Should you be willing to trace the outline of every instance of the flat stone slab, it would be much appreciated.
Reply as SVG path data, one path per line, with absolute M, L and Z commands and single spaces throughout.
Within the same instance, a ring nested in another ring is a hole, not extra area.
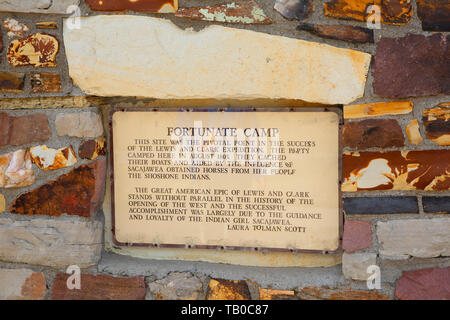
M 281 99 L 294 99 L 323 104 L 346 104 L 363 96 L 365 83 L 371 56 L 367 53 L 252 31 L 212 25 L 198 32 L 180 29 L 170 21 L 151 17 L 119 15 L 81 17 L 81 28 L 74 30 L 64 25 L 64 40 L 70 75 L 76 84 L 87 94 L 101 96 L 134 96 L 167 99 L 254 99 L 258 98 Z
M 0 0 L 0 11 L 13 12 L 36 13 L 63 14 L 67 14 L 67 8 L 72 5 L 78 6 L 81 0 L 12 0 Z

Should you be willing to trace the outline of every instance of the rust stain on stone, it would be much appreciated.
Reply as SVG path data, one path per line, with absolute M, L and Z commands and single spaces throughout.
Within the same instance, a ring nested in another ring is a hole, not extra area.
M 413 8 L 410 0 L 332 0 L 324 4 L 324 14 L 329 17 L 349 20 L 366 21 L 371 14 L 368 10 L 369 6 L 374 5 L 379 6 L 381 15 L 380 17 L 381 23 L 397 25 L 401 25 L 409 23 L 410 20 L 413 13 Z
M 402 129 L 396 120 L 390 119 L 369 119 L 365 120 L 345 123 L 342 130 L 342 136 L 343 146 L 360 150 L 375 147 L 383 148 L 396 147 L 404 147 L 404 138 Z
M 416 0 L 417 6 L 418 15 L 422 23 L 422 29 L 425 31 L 439 31 L 450 32 L 450 2 L 447 0 Z
M 59 44 L 57 39 L 52 35 L 41 33 L 35 33 L 25 38 L 12 41 L 7 50 L 7 57 L 10 64 L 15 67 L 22 66 L 47 67 L 56 67 L 56 56 L 59 50 Z
M 347 152 L 343 154 L 343 180 L 342 191 L 403 190 L 445 191 L 450 189 L 450 150 L 422 150 L 420 151 L 410 151 L 402 152 L 398 151 L 382 152 L 371 152 L 349 153 Z
M 43 29 L 57 29 L 57 22 L 55 21 L 43 21 L 41 22 L 36 22 L 36 28 Z
M 80 158 L 93 160 L 97 158 L 98 156 L 107 154 L 106 153 L 106 140 L 103 136 L 102 138 L 93 140 L 87 140 L 82 142 L 79 148 L 78 153 Z
M 295 299 L 295 292 L 290 290 L 283 290 L 267 289 L 259 288 L 259 299 L 262 300 L 290 300 Z
M 352 119 L 372 117 L 386 115 L 392 115 L 407 114 L 411 112 L 413 108 L 412 102 L 408 101 L 399 101 L 397 102 L 383 102 L 362 104 L 354 105 L 344 106 L 344 119 Z
M 32 72 L 30 76 L 31 80 L 31 88 L 32 86 L 31 93 L 56 93 L 61 91 L 61 80 L 59 74 L 42 72 Z
M 308 300 L 313 299 L 336 300 L 392 300 L 391 298 L 385 295 L 379 293 L 375 291 L 369 291 L 346 289 L 341 289 L 337 288 L 333 289 L 328 287 L 303 287 L 299 292 L 301 299 Z
M 250 300 L 251 298 L 250 292 L 247 284 L 244 280 L 238 281 L 227 280 L 221 279 L 210 279 L 207 295 L 207 300 Z
M 23 91 L 24 87 L 25 73 L 8 72 L 0 71 L 0 90 L 3 92 L 19 93 Z
M 91 10 L 98 11 L 127 11 L 127 10 L 139 12 L 158 13 L 173 13 L 177 11 L 178 7 L 178 0 L 86 0 L 86 4 L 90 7 Z
M 181 8 L 176 12 L 175 16 L 180 17 L 184 17 L 199 20 L 222 22 L 226 23 L 255 24 L 269 24 L 274 22 L 264 13 L 262 8 L 253 0 L 247 1 L 232 1 L 210 6 L 192 7 L 185 7 Z
M 76 156 L 71 146 L 65 148 L 57 149 L 48 148 L 47 146 L 38 146 L 30 148 L 30 153 L 34 163 L 42 170 L 55 170 L 63 168 L 74 165 L 77 161 Z
M 324 38 L 340 40 L 347 41 L 355 43 L 374 43 L 374 35 L 373 30 L 366 28 L 350 26 L 336 25 L 322 25 L 306 23 L 302 23 L 297 27 L 297 31 L 298 30 L 308 31 L 314 34 Z
M 422 119 L 425 129 L 427 138 L 432 141 L 439 145 L 444 146 L 450 146 L 450 102 L 447 103 L 443 103 L 439 105 L 434 108 L 424 110 L 424 115 Z

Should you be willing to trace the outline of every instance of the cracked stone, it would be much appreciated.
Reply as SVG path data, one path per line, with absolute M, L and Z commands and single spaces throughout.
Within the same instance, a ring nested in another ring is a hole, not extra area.
M 34 170 L 33 172 L 30 153 L 26 149 L 22 149 L 16 151 L 0 155 L 0 188 L 16 188 L 25 187 L 33 184 L 35 181 Z
M 15 67 L 23 66 L 44 67 L 56 67 L 56 56 L 59 50 L 59 44 L 57 39 L 52 35 L 41 33 L 36 33 L 24 38 L 12 41 L 8 48 L 7 53 L 8 62 Z
M 160 280 L 155 281 L 150 283 L 148 287 L 151 294 L 156 297 L 157 300 L 197 300 L 202 292 L 202 283 L 199 279 L 188 272 L 172 272 L 166 277 Z
M 76 156 L 71 146 L 63 148 L 57 149 L 49 148 L 44 145 L 33 147 L 30 148 L 30 153 L 34 163 L 41 169 L 46 170 L 54 170 L 63 168 L 68 167 L 74 165 L 77 161 Z

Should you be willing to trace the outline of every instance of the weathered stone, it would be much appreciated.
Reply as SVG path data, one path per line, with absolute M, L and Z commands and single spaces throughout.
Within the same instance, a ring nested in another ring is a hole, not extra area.
M 166 277 L 160 280 L 155 281 L 150 283 L 148 287 L 151 294 L 158 300 L 197 300 L 202 292 L 202 282 L 198 278 L 187 272 L 172 272 Z
M 139 16 L 110 15 L 104 16 L 82 17 L 80 29 L 64 27 L 64 39 L 70 74 L 76 85 L 88 94 L 103 96 L 135 96 L 176 99 L 228 98 L 233 99 L 278 98 L 295 99 L 326 104 L 349 103 L 363 95 L 370 55 L 362 52 L 245 30 L 212 25 L 199 32 L 180 29 L 169 20 Z M 89 46 L 96 50 L 84 50 Z M 127 54 L 123 54 L 123 48 L 127 48 Z
M 143 300 L 146 292 L 144 277 L 132 277 L 128 278 L 124 277 L 115 277 L 107 275 L 100 275 L 82 274 L 80 279 L 81 285 L 81 289 L 71 290 L 67 288 L 67 282 L 69 275 L 61 273 L 57 274 L 53 284 L 52 293 L 52 299 L 55 300 Z
M 16 151 L 1 155 L 0 156 L 0 187 L 5 188 L 16 188 L 28 186 L 34 183 L 35 179 L 34 172 L 32 168 L 32 163 L 30 155 L 28 151 L 24 149 L 21 149 Z
M 296 299 L 295 292 L 290 290 L 284 290 L 266 289 L 260 288 L 259 291 L 259 300 L 289 300 Z
M 402 277 L 397 282 L 395 293 L 396 297 L 403 300 L 450 300 L 450 267 L 442 268 L 436 267 L 434 268 L 430 268 L 403 272 Z
M 104 137 L 97 139 L 93 140 L 89 140 L 83 141 L 80 145 L 78 152 L 80 158 L 93 160 L 97 158 L 99 156 L 105 155 L 107 150 L 106 149 L 106 139 Z
M 179 8 L 175 15 L 175 16 L 188 18 L 198 20 L 221 22 L 227 23 L 250 24 L 269 24 L 273 22 L 265 13 L 261 7 L 253 0 L 241 1 L 238 2 L 234 1 L 226 2 L 214 5 L 195 7 L 185 7 Z
M 409 22 L 413 13 L 413 8 L 410 0 L 332 0 L 324 4 L 324 14 L 329 17 L 349 20 L 366 21 L 370 18 L 378 18 L 369 10 L 369 6 L 376 5 L 380 8 L 380 23 L 399 25 L 405 24 Z
M 343 155 L 343 178 L 342 191 L 348 191 L 377 190 L 411 190 L 444 191 L 450 189 L 450 150 L 421 150 L 419 151 L 406 151 L 402 152 L 398 151 L 382 152 L 345 152 Z
M 210 279 L 206 300 L 250 300 L 251 296 L 246 282 L 242 280 L 240 281 L 236 281 L 220 279 Z
M 400 147 L 404 146 L 404 138 L 402 129 L 396 120 L 390 119 L 368 119 L 363 121 L 346 122 L 342 129 L 342 143 L 344 147 L 361 150 L 376 147 L 383 148 L 396 147 Z
M 305 287 L 299 290 L 300 298 L 305 300 L 314 299 L 339 300 L 390 300 L 390 297 L 380 294 L 375 291 L 369 291 L 346 289 L 342 289 L 336 288 L 334 289 L 326 287 Z
M 428 36 L 410 34 L 401 38 L 382 38 L 377 44 L 375 61 L 372 68 L 372 73 L 374 77 L 374 81 L 373 85 L 375 94 L 386 97 L 400 98 L 444 94 L 450 94 L 450 83 L 449 79 L 450 71 L 450 65 L 448 62 L 448 56 L 450 39 L 450 35 L 439 34 L 435 34 Z
M 420 133 L 418 120 L 416 119 L 412 119 L 406 127 L 406 131 L 408 138 L 409 142 L 412 144 L 418 145 L 419 144 L 423 141 L 422 137 Z
M 433 108 L 424 110 L 424 115 L 422 119 L 424 125 L 427 138 L 432 141 L 439 145 L 444 146 L 450 146 L 450 103 L 443 103 Z
M 0 300 L 42 300 L 46 292 L 46 283 L 44 275 L 41 273 L 35 273 L 29 269 L 0 269 Z
M 86 165 L 82 165 L 74 169 L 70 172 L 59 177 L 55 180 L 49 182 L 33 190 L 19 196 L 10 206 L 10 212 L 14 214 L 60 216 L 64 214 L 86 217 L 91 217 L 98 209 L 103 195 L 106 170 L 106 159 L 101 159 Z
M 424 196 L 423 198 L 422 196 L 422 201 L 424 212 L 429 213 L 450 213 L 450 197 L 428 197 Z
M 7 144 L 15 146 L 36 142 L 40 142 L 48 140 L 51 136 L 51 130 L 48 121 L 47 116 L 43 113 L 38 113 L 24 116 L 14 117 L 8 117 L 7 122 L 8 120 L 9 125 L 8 132 L 8 142 Z
M 6 208 L 6 200 L 3 194 L 0 193 L 0 214 L 4 212 Z
M 13 12 L 36 13 L 47 13 L 51 14 L 56 13 L 64 14 L 68 13 L 67 10 L 70 6 L 78 6 L 81 2 L 78 0 L 22 0 L 18 1 L 4 0 L 0 0 L 0 11 Z
M 1 92 L 5 92 L 18 93 L 22 92 L 24 88 L 25 73 L 10 72 L 0 71 L 0 88 Z
M 313 1 L 309 0 L 276 0 L 275 2 L 274 9 L 280 13 L 284 18 L 291 20 L 295 19 L 302 20 L 306 19 L 310 17 L 314 10 L 314 5 Z
M 446 1 L 438 0 L 416 0 L 417 4 L 417 12 L 419 17 L 422 22 L 422 29 L 425 31 L 439 31 L 450 32 L 450 2 Z
M 19 23 L 16 19 L 8 18 L 4 20 L 2 24 L 5 29 L 6 29 L 8 37 L 10 37 L 10 38 L 15 36 L 19 37 L 23 37 L 24 33 L 28 32 L 30 29 L 30 27 L 24 24 Z
M 96 264 L 100 258 L 102 247 L 102 224 L 98 222 L 60 220 L 46 219 L 34 219 L 26 221 L 15 221 L 9 218 L 0 218 L 0 260 L 18 263 L 24 263 L 48 266 L 65 269 L 67 266 L 75 264 L 82 268 Z
M 14 40 L 11 42 L 8 48 L 7 53 L 8 62 L 15 67 L 23 66 L 46 67 L 56 67 L 56 56 L 59 50 L 59 44 L 57 39 L 52 35 L 41 33 L 35 33 L 25 38 Z
M 344 252 L 343 256 L 342 265 L 342 270 L 345 278 L 349 279 L 358 280 L 367 280 L 371 273 L 367 273 L 367 268 L 372 265 L 376 265 L 377 255 L 376 253 L 350 253 Z
M 344 106 L 344 119 L 349 119 L 366 118 L 387 115 L 394 115 L 407 114 L 411 112 L 413 108 L 412 102 L 408 101 L 400 101 L 396 102 L 384 102 L 363 104 Z
M 55 21 L 43 21 L 41 22 L 36 22 L 36 28 L 41 29 L 57 29 L 57 22 Z
M 444 256 L 450 256 L 450 218 L 444 217 L 442 218 L 422 219 L 393 220 L 384 222 L 382 221 L 377 222 L 377 235 L 380 246 L 380 254 L 388 258 L 399 259 L 405 259 L 411 256 L 422 258 L 426 258 Z
M 371 248 L 372 243 L 371 221 L 355 220 L 346 220 L 344 225 L 343 244 L 343 249 L 349 253 L 357 251 L 362 249 Z
M 80 113 L 61 113 L 57 115 L 55 122 L 56 129 L 59 136 L 64 136 L 64 135 L 80 137 L 97 137 L 103 135 L 103 127 L 101 117 L 99 114 L 92 112 L 82 112 Z
M 42 146 L 30 147 L 30 153 L 32 158 L 34 162 L 40 169 L 47 170 L 54 170 L 63 168 L 68 167 L 74 165 L 77 161 L 76 156 L 71 146 L 59 149 L 53 149 L 43 145 Z
M 172 13 L 177 12 L 178 6 L 178 0 L 114 0 L 86 0 L 86 4 L 89 6 L 91 10 L 98 11 L 131 11 L 153 13 Z
M 347 41 L 355 43 L 374 43 L 374 34 L 372 29 L 365 28 L 352 26 L 336 25 L 323 25 L 307 23 L 303 23 L 297 26 L 297 30 L 304 31 L 308 31 L 316 35 L 324 38 L 340 40 Z
M 344 198 L 344 210 L 346 214 L 392 214 L 419 213 L 417 197 L 412 196 L 410 197 L 358 197 Z
M 61 82 L 60 75 L 58 74 L 43 72 L 32 72 L 30 75 L 31 89 L 31 93 L 56 93 L 61 91 Z

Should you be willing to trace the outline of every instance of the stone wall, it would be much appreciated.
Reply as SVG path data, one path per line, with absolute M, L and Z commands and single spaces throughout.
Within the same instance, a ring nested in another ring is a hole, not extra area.
M 114 0 L 102 8 L 99 1 L 0 1 L 0 98 L 0 299 L 450 299 L 450 157 L 450 72 L 449 53 L 450 5 L 438 0 L 310 0 L 291 1 L 257 0 L 242 5 L 214 6 L 221 1 L 179 1 L 179 10 L 175 13 L 176 1 L 141 0 L 136 3 Z M 344 124 L 342 129 L 343 161 L 342 183 L 344 215 L 343 252 L 334 254 L 289 254 L 261 252 L 216 252 L 192 249 L 150 249 L 119 247 L 112 242 L 109 167 L 109 113 L 113 107 L 154 109 L 168 106 L 184 108 L 296 107 L 334 105 L 343 109 Z M 226 35 L 242 37 L 244 44 L 266 41 L 269 46 L 286 46 L 284 52 L 269 50 L 263 53 L 281 62 L 275 68 L 270 65 L 271 59 L 259 63 L 258 52 L 249 52 L 248 74 L 269 76 L 283 84 L 278 91 L 255 79 L 250 87 L 240 72 L 233 74 L 233 60 L 225 54 L 216 62 L 232 72 L 220 75 L 213 64 L 202 70 L 193 57 L 207 48 L 216 55 L 233 49 Z M 141 27 L 173 32 L 176 41 L 164 42 L 164 49 L 176 66 L 194 67 L 198 77 L 212 82 L 184 81 L 190 88 L 184 93 L 183 81 L 174 76 L 181 68 L 171 68 L 161 56 L 153 73 L 140 72 L 148 67 L 146 56 L 160 52 L 144 40 L 146 34 L 132 29 Z M 186 40 L 209 25 L 226 26 L 207 29 L 224 44 L 220 50 Z M 76 264 L 82 269 L 81 290 L 68 290 L 66 268 Z M 369 265 L 378 265 L 381 270 L 381 289 L 369 290 L 366 285 Z M 76 5 L 82 18 L 80 29 L 67 29 L 67 7 Z M 380 7 L 380 29 L 369 28 L 366 22 L 375 19 L 365 11 L 372 3 Z M 287 52 L 296 47 L 311 70 L 292 71 L 299 66 Z M 163 95 L 141 88 L 140 83 L 152 83 L 155 77 L 164 80 Z M 213 82 L 221 77 L 237 82 L 224 91 Z M 121 29 L 135 46 L 121 46 Z M 192 54 L 183 55 L 177 42 L 193 48 Z M 192 27 L 189 35 L 180 30 Z

